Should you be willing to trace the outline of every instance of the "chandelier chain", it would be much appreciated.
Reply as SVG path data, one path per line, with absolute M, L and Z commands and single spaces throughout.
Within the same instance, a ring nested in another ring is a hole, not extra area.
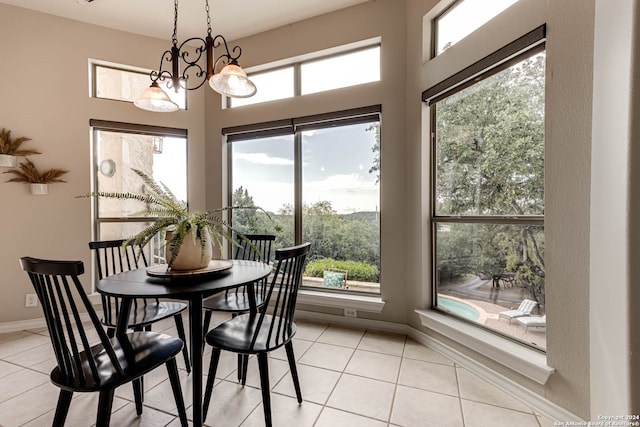
M 178 0 L 174 0 L 174 26 L 173 30 L 172 41 L 173 45 L 177 45 L 177 33 L 178 13 Z
M 212 32 L 210 14 L 210 9 L 208 0 L 205 0 L 205 7 L 207 19 L 207 31 L 209 36 L 211 36 Z

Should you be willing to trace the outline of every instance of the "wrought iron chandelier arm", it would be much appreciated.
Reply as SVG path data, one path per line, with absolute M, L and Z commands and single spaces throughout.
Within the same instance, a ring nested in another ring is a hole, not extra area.
M 150 73 L 150 77 L 153 83 L 159 81 L 157 80 L 164 81 L 167 77 L 171 79 L 171 73 L 168 71 L 163 69 L 163 65 L 165 61 L 168 62 L 172 62 L 171 54 L 171 50 L 166 50 L 162 55 L 161 60 L 160 58 L 159 66 L 157 70 L 152 70 Z
M 226 40 L 223 35 L 219 34 L 213 38 L 213 48 L 217 49 L 223 45 L 226 53 L 221 54 L 216 61 L 216 63 L 222 58 L 226 58 L 228 63 L 236 62 L 240 57 L 242 53 L 242 49 L 238 46 L 235 46 L 230 52 L 228 44 Z M 230 53 L 233 52 L 234 54 Z

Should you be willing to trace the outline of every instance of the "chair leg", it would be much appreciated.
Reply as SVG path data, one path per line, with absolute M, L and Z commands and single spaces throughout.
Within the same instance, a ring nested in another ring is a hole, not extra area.
M 177 365 L 175 358 L 173 358 L 166 363 L 166 365 L 173 393 L 175 399 L 180 421 L 182 427 L 187 427 L 188 425 L 187 417 L 185 408 L 183 395 L 181 387 L 180 382 Z
M 114 389 L 109 389 L 107 390 L 102 390 L 99 395 L 98 409 L 97 414 L 96 423 L 96 427 L 109 427 L 113 399 L 114 395 Z
M 241 377 L 238 379 L 241 381 L 241 385 L 244 387 L 246 383 L 248 368 L 249 355 L 240 355 L 242 360 L 241 367 Z M 239 360 L 239 364 L 240 366 L 240 362 Z
M 265 418 L 265 423 L 266 427 L 272 427 L 271 407 L 270 400 L 270 387 L 269 382 L 268 361 L 268 357 L 266 352 L 258 353 L 257 356 L 259 368 L 261 387 L 264 414 Z
M 141 415 L 143 409 L 142 404 L 143 406 L 143 390 L 144 386 L 142 380 L 143 376 L 132 381 L 136 411 L 137 415 Z
M 114 327 L 108 327 L 107 330 L 107 335 L 109 339 L 114 338 L 116 330 Z
M 60 391 L 57 405 L 53 423 L 54 426 L 63 426 L 65 422 L 68 412 L 73 394 L 73 392 L 61 389 Z
M 206 421 L 207 414 L 212 394 L 213 385 L 214 385 L 217 368 L 221 351 L 220 349 L 213 347 L 212 352 L 205 391 L 204 399 L 203 404 L 203 415 L 202 422 Z
M 174 317 L 179 338 L 183 340 L 184 344 L 182 351 L 186 367 L 187 373 L 191 373 L 191 365 L 189 357 L 187 342 L 185 332 L 182 316 L 178 312 Z
M 208 309 L 204 309 L 203 333 L 203 340 L 204 338 L 208 332 L 212 315 L 212 311 Z
M 301 392 L 295 359 L 292 342 L 290 340 L 285 346 L 287 357 L 289 364 L 290 370 L 294 385 L 298 402 L 300 405 L 302 402 L 302 397 Z

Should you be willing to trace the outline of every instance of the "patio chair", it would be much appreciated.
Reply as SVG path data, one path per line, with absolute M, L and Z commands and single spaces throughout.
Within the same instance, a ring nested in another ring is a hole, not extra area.
M 509 319 L 509 323 L 510 321 L 516 318 L 528 316 L 532 313 L 533 309 L 539 304 L 537 302 L 529 299 L 524 299 L 520 304 L 518 308 L 501 312 L 499 314 L 499 321 L 503 317 Z
M 528 316 L 515 319 L 520 323 L 525 326 L 525 332 L 527 332 L 529 328 L 534 327 L 546 327 L 546 314 L 542 316 Z

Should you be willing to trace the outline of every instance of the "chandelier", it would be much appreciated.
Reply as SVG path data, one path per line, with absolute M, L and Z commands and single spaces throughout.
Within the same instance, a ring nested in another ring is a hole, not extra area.
M 237 64 L 242 52 L 240 47 L 236 46 L 230 51 L 225 38 L 221 35 L 212 36 L 211 25 L 208 0 L 205 0 L 207 20 L 207 35 L 204 39 L 195 37 L 186 40 L 178 46 L 177 34 L 178 12 L 178 0 L 174 0 L 174 23 L 171 49 L 164 52 L 161 58 L 159 69 L 150 72 L 151 85 L 134 104 L 141 109 L 157 112 L 170 112 L 178 110 L 178 105 L 170 99 L 166 92 L 157 84 L 166 82 L 167 88 L 172 89 L 177 93 L 180 89 L 193 90 L 200 88 L 207 80 L 212 89 L 221 94 L 229 97 L 244 98 L 253 96 L 257 90 L 255 84 L 248 79 L 246 72 Z M 214 49 L 224 48 L 223 53 L 214 61 Z M 216 75 L 215 70 L 220 63 L 226 64 Z M 205 57 L 205 69 L 200 64 L 200 60 Z

